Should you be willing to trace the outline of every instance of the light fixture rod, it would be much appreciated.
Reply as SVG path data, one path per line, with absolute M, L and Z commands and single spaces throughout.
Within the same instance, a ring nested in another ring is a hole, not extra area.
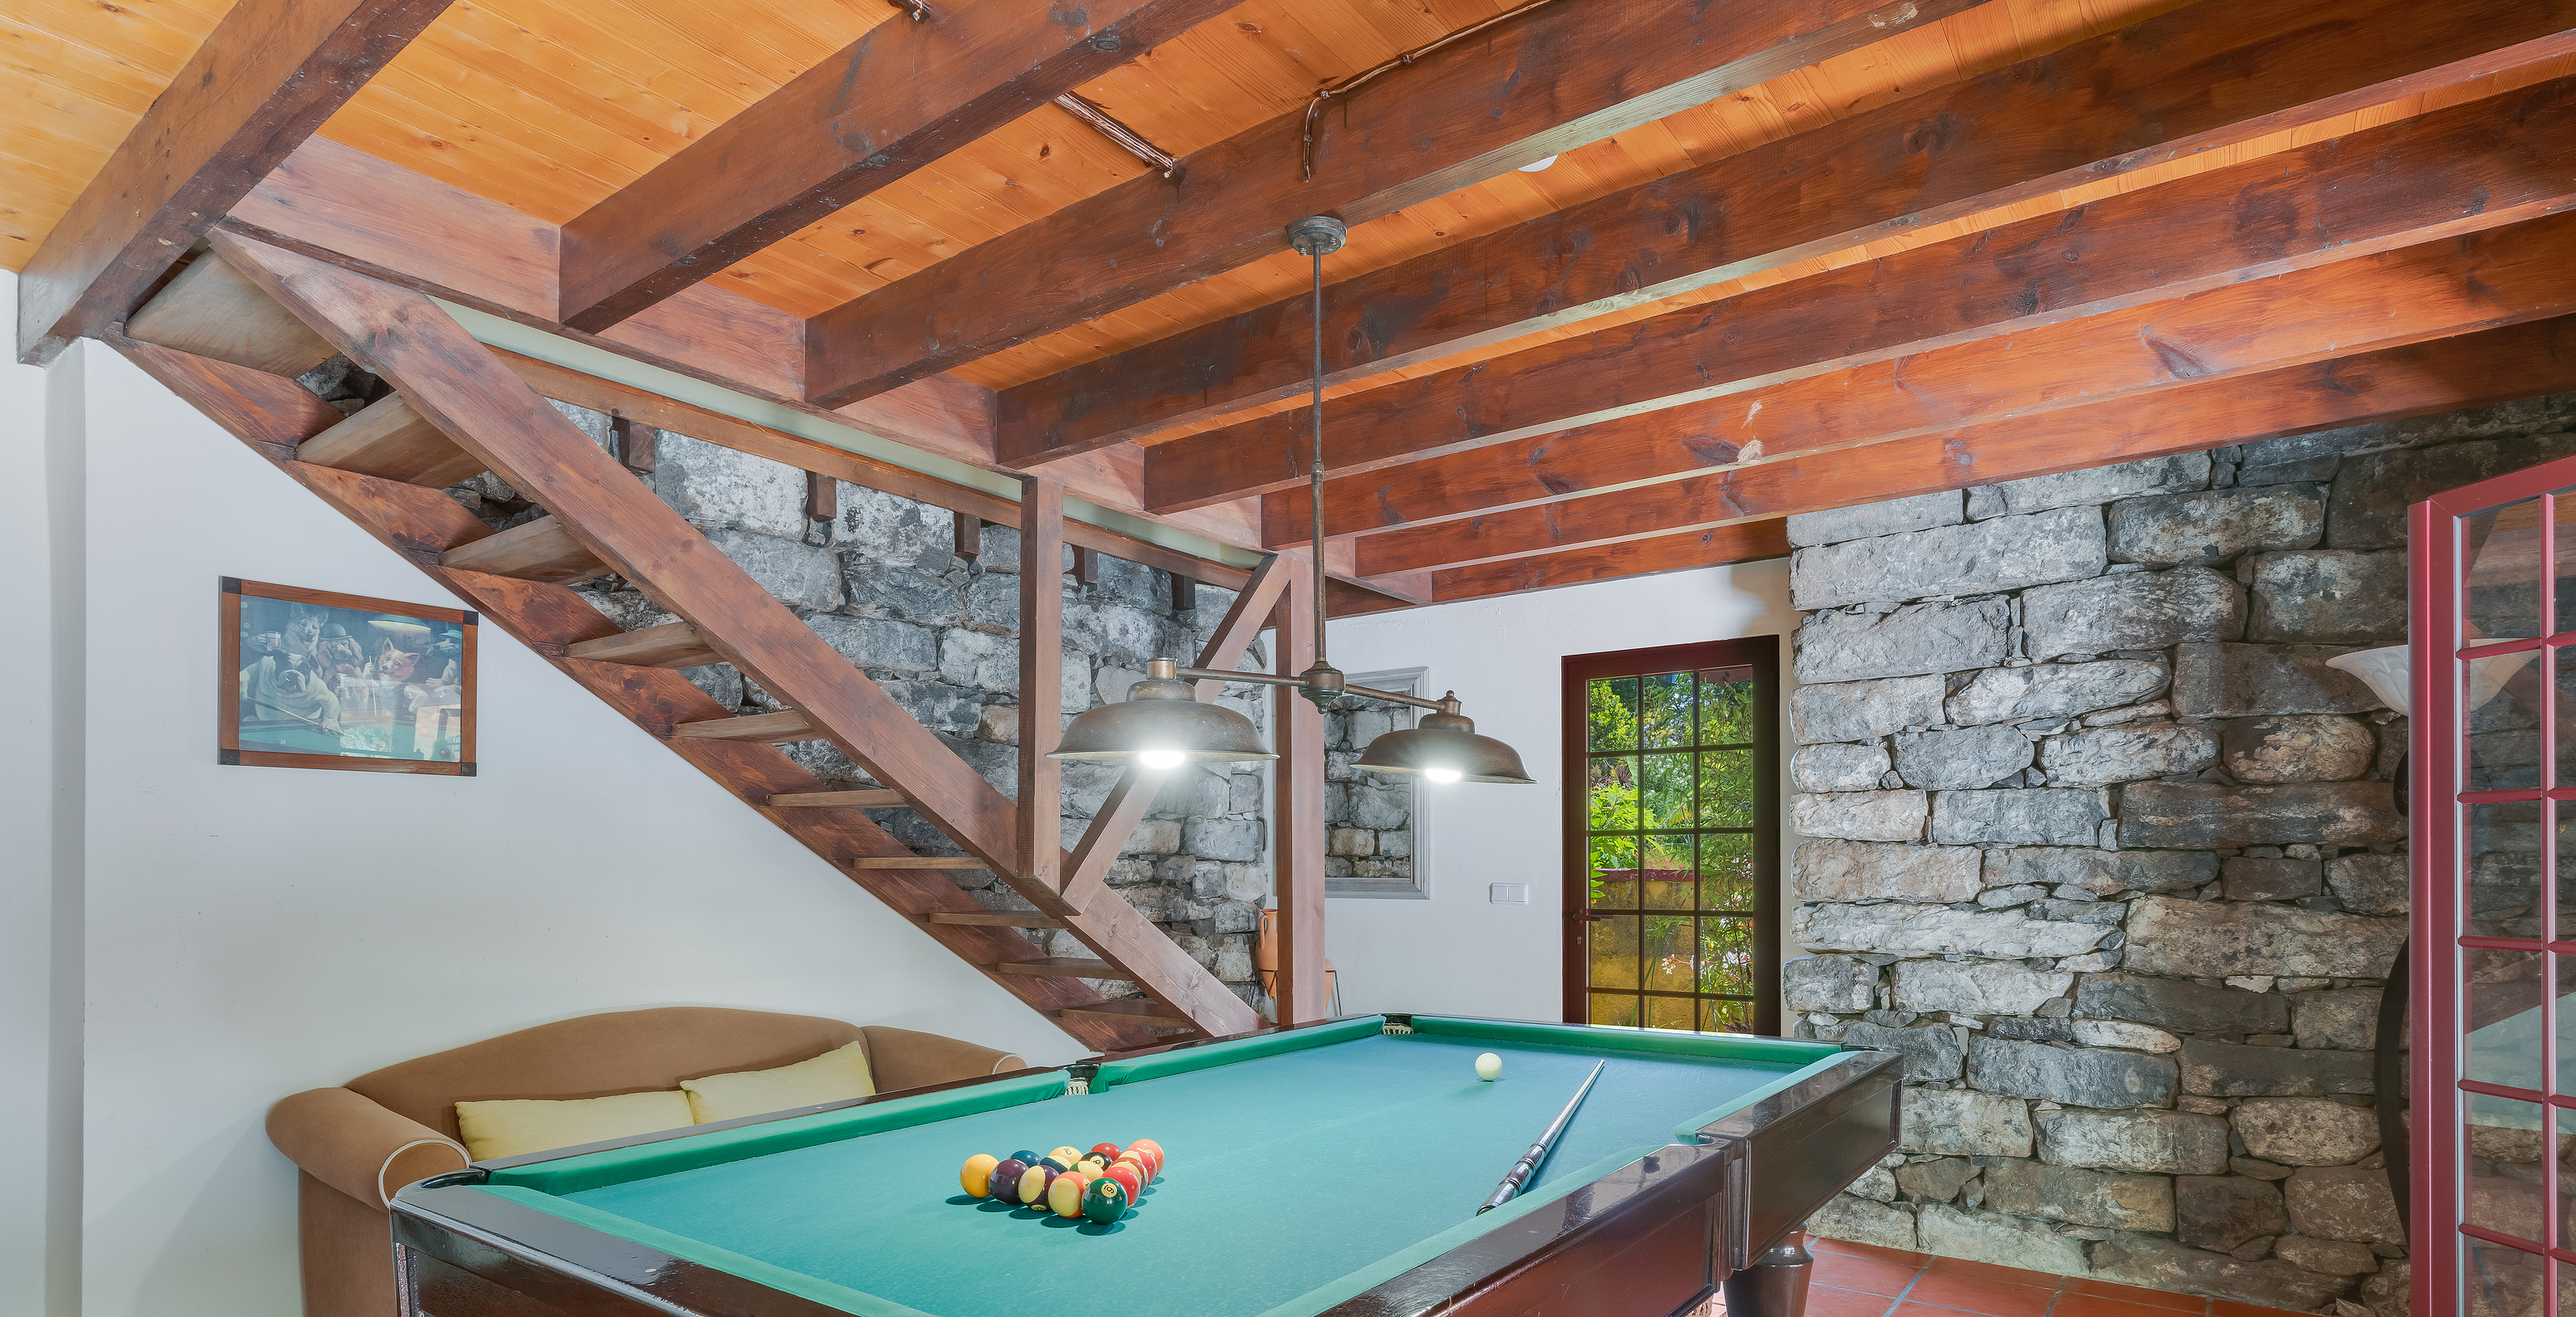
M 1177 677 L 1195 680 L 1212 680 L 1304 688 L 1308 683 L 1301 677 L 1241 671 L 1226 671 L 1187 667 L 1175 667 Z M 1431 710 L 1446 710 L 1448 701 L 1428 699 L 1407 694 L 1356 686 L 1346 686 L 1341 693 L 1409 705 Z
M 1315 665 L 1322 666 L 1327 663 L 1326 588 L 1323 499 L 1324 491 L 1324 306 L 1321 271 L 1322 248 L 1318 247 L 1312 254 L 1313 345 L 1312 398 L 1313 453 L 1309 476 L 1311 529 L 1310 550 L 1314 557 L 1313 597 Z

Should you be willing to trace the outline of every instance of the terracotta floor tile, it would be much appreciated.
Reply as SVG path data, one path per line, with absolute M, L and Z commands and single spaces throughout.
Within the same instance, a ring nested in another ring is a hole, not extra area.
M 1812 1284 L 1805 1307 L 1806 1317 L 1880 1317 L 1888 1311 L 1891 1301 L 1888 1297 Z
M 2036 1286 L 2055 1290 L 2061 1278 L 2052 1274 L 1948 1257 L 1934 1257 L 1927 1266 L 1930 1271 L 1964 1276 L 1981 1277 L 2002 1283 Z
M 1892 1297 L 1903 1293 L 1921 1273 L 1920 1267 L 1871 1258 L 1829 1253 L 1817 1253 L 1812 1283 Z
M 2291 1317 L 2290 1311 L 2224 1300 L 2212 1300 L 2210 1304 L 2210 1317 Z
M 2142 1304 L 2096 1295 L 2067 1292 L 2060 1295 L 2049 1317 L 2171 1317 L 2178 1312 L 2192 1312 L 2192 1309 Z M 2189 1296 L 2165 1296 L 2172 1298 L 2185 1298 Z
M 1810 1237 L 1807 1245 L 1812 1253 L 1833 1253 L 1881 1260 L 1918 1268 L 1930 1261 L 1930 1255 L 1921 1253 L 1846 1241 Z
M 2057 1288 L 2004 1282 L 1988 1277 L 1935 1270 L 1928 1270 L 1904 1297 L 1908 1305 L 1925 1304 L 1994 1317 L 2047 1317 Z
M 2205 1312 L 2208 1301 L 2202 1298 L 2093 1279 L 2069 1278 L 2063 1287 L 2063 1294 L 2099 1297 L 2154 1308 L 2193 1313 Z

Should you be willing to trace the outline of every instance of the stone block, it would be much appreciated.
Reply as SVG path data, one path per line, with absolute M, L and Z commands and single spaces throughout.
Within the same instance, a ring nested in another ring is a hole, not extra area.
M 2216 1175 L 2227 1169 L 2229 1157 L 2228 1125 L 2220 1117 L 2154 1109 L 2090 1111 L 2063 1109 L 2038 1113 L 2038 1156 L 2048 1164 L 2140 1173 Z
M 2027 1018 L 2000 1017 L 1987 1021 L 1988 1036 L 2023 1041 L 2052 1042 L 2074 1042 L 2073 1021 L 2061 1018 Z
M 2183 1041 L 2163 1029 L 2125 1021 L 2084 1019 L 2069 1021 L 2073 1041 L 2087 1046 L 2124 1048 L 2158 1054 L 2169 1054 L 2182 1049 Z
M 2127 927 L 2127 968 L 2145 973 L 2201 978 L 2270 976 L 2383 978 L 2407 933 L 2405 921 L 2264 904 L 2189 901 L 2150 896 L 2135 901 Z
M 2014 790 L 1950 790 L 1933 793 L 1931 804 L 1931 838 L 1940 843 L 2003 845 L 2082 845 L 2096 841 L 2108 816 L 2097 793 L 2089 790 L 2022 789 Z
M 958 576 L 880 562 L 855 551 L 840 554 L 845 595 L 853 608 L 872 615 L 943 626 L 964 620 Z M 1016 626 L 1016 617 L 1002 619 L 1002 625 Z
M 835 614 L 824 614 L 809 618 L 809 625 L 827 644 L 854 664 L 866 668 L 911 672 L 929 672 L 939 668 L 938 635 L 931 628 L 888 619 L 856 618 Z
M 1888 749 L 1878 744 L 1822 743 L 1801 746 L 1791 757 L 1790 774 L 1793 786 L 1799 791 L 1816 793 L 1865 791 L 1879 788 L 1883 776 L 1893 768 Z
M 716 528 L 707 533 L 707 542 L 730 559 L 768 593 L 789 606 L 821 612 L 839 607 L 844 599 L 838 565 L 829 551 L 793 540 L 728 528 Z
M 2244 719 L 2227 724 L 2219 742 L 2228 774 L 2241 782 L 2266 783 L 2342 781 L 2361 777 L 2370 770 L 2377 752 L 2377 737 L 2369 725 L 2351 718 L 2333 715 L 2284 715 Z
M 2286 1205 L 2292 1227 L 2302 1236 L 2402 1246 L 2408 1242 L 2385 1169 L 2349 1166 L 2309 1167 L 2298 1169 L 2284 1183 Z
M 2156 1107 L 2169 1103 L 2176 1091 L 2177 1069 L 2175 1062 L 2163 1057 L 2100 1049 L 2066 1049 L 2046 1044 L 1981 1037 L 1974 1040 L 1968 1052 L 1967 1081 L 1977 1090 L 2099 1108 Z
M 1791 694 L 1791 707 L 1796 739 L 1801 743 L 1873 740 L 1909 728 L 1929 727 L 1943 722 L 1944 679 L 1936 674 L 1803 686 Z
M 2411 1317 L 2411 1265 L 2406 1259 L 2385 1262 L 2379 1271 L 2364 1280 L 2358 1290 L 2360 1302 L 2367 1307 L 2370 1317 Z
M 2157 565 L 2214 565 L 2248 551 L 2307 549 L 2321 542 L 2326 514 L 2321 490 L 2311 485 L 2274 485 L 2251 488 L 2234 488 L 2135 498 L 2114 503 L 2105 511 L 2112 561 Z
M 2029 968 L 2017 961 L 1976 961 L 1908 960 L 1890 967 L 1895 1009 L 1923 1013 L 1946 1011 L 1969 1015 L 2029 1015 L 2045 1002 L 2065 995 L 2074 984 L 2073 974 Z
M 1167 855 L 1178 853 L 1182 843 L 1182 829 L 1179 820 L 1161 819 L 1142 820 L 1121 852 L 1132 854 Z
M 2408 506 L 2437 494 L 2494 476 L 2576 454 L 2576 434 L 2549 434 L 2487 439 L 2345 457 L 2329 500 L 2328 544 L 2335 548 L 2401 548 L 2406 544 Z
M 1906 1163 L 1896 1170 L 1893 1179 L 1906 1195 L 1919 1202 L 1948 1202 L 1954 1200 L 1969 1180 L 1976 1178 L 1979 1169 L 1973 1161 L 1964 1157 L 1945 1157 L 1936 1160 Z
M 922 680 L 892 680 L 879 683 L 884 692 L 926 728 L 958 737 L 972 737 L 978 731 L 984 706 L 973 692 L 938 681 Z
M 1811 838 L 1799 841 L 1790 861 L 1793 889 L 1805 901 L 1867 901 L 1890 900 L 1943 904 L 1974 900 L 1980 889 L 1981 853 L 1973 848 L 1930 847 Z
M 1963 1052 L 1956 1033 L 1951 1026 L 1937 1024 L 1920 1027 L 1894 1028 L 1863 1022 L 1850 1025 L 1840 1041 L 1846 1046 L 1894 1052 L 1906 1057 L 1904 1077 L 1908 1082 L 1957 1080 L 1962 1074 Z
M 1907 1153 L 1969 1156 L 2030 1157 L 2034 1134 L 2027 1103 L 2019 1099 L 1961 1089 L 1907 1089 L 1900 1105 L 1900 1148 Z
M 2031 882 L 2071 888 L 2105 897 L 2133 891 L 2156 892 L 2202 886 L 2218 877 L 2219 857 L 2205 852 L 2159 851 L 2107 851 L 2086 847 L 2032 847 L 1988 851 L 1984 881 L 1989 885 L 2008 885 Z
M 1266 826 L 1264 820 L 1236 818 L 1191 818 L 1185 823 L 1185 845 L 1189 853 L 1210 860 L 1250 862 L 1259 858 Z
M 2363 914 L 2404 914 L 2411 906 L 2411 881 L 2408 856 L 2401 854 L 2360 854 L 2340 857 L 2326 864 L 2326 881 L 2337 901 L 2350 911 Z
M 2183 1175 L 2174 1181 L 2176 1238 L 2182 1244 L 2229 1253 L 2256 1239 L 2281 1234 L 2289 1226 L 2280 1190 L 2268 1181 L 2241 1176 Z
M 1795 1012 L 1857 1013 L 1875 1008 L 1878 967 L 1850 956 L 1818 955 L 1788 960 L 1782 967 L 1783 993 L 1787 1008 Z
M 2276 1259 L 2244 1260 L 2150 1236 L 2124 1233 L 2094 1246 L 2094 1277 L 2164 1291 L 2210 1296 L 2265 1308 L 2312 1312 L 2327 1307 L 2349 1285 L 2345 1278 L 2320 1275 Z
M 2280 1033 L 2287 1029 L 2290 1016 L 2288 999 L 2280 996 L 2126 973 L 2087 974 L 2075 994 L 2075 1014 L 2087 1018 L 2128 1020 L 2186 1032 Z
M 1915 1214 L 1909 1206 L 1887 1205 L 1840 1193 L 1810 1216 L 1806 1227 L 1812 1235 L 1910 1252 L 1919 1248 Z
M 1809 513 L 1792 514 L 1787 520 L 1786 533 L 1792 546 L 1806 547 L 1888 535 L 1959 524 L 1964 518 L 1961 492 L 1952 490 Z
M 1087 601 L 1069 601 L 1064 609 L 1063 630 L 1065 644 L 1126 668 L 1140 671 L 1154 658 L 1163 656 L 1165 627 L 1162 617 L 1141 607 L 1111 599 L 1095 599 Z
M 954 627 L 941 636 L 938 669 L 941 676 L 952 684 L 1017 695 L 1019 682 L 1018 647 L 1014 639 Z
M 665 430 L 657 444 L 653 491 L 680 516 L 701 528 L 731 527 L 794 540 L 806 531 L 803 506 L 805 473 L 784 464 Z
M 2185 643 L 2177 647 L 2171 699 L 2178 713 L 2187 717 L 2240 717 L 2297 714 L 2360 713 L 2383 707 L 2379 699 L 2355 676 L 2326 666 L 2326 660 L 2351 650 L 2346 646 Z
M 2242 634 L 2245 607 L 2241 588 L 2228 577 L 2204 568 L 2184 567 L 2157 572 L 2134 572 L 2034 588 L 2022 595 L 2026 653 L 2041 660 L 2069 654 L 2093 655 L 2115 650 L 2161 649 L 2179 643 L 2233 640 Z
M 2078 899 L 2071 897 L 2032 902 L 2028 911 L 2031 917 L 2048 920 L 2118 925 L 2126 919 L 2126 902 L 2114 900 Z M 2009 888 L 1997 890 L 2023 890 Z
M 1970 912 L 1934 906 L 1889 903 L 1874 905 L 1836 904 L 1801 906 L 1791 914 L 1791 936 L 1797 944 L 1808 951 L 1843 951 L 1930 955 L 1964 953 L 2003 958 L 2054 958 L 2083 954 L 2112 931 L 2099 925 L 2031 920 L 2018 911 Z
M 2077 1225 L 2143 1231 L 2169 1231 L 2174 1228 L 2175 1212 L 2173 1181 L 2163 1176 L 2122 1174 L 2022 1160 L 1988 1159 L 1983 1168 L 1983 1206 L 2016 1216 L 2041 1217 Z
M 2212 783 L 2135 783 L 2122 788 L 2118 836 L 2122 847 L 2211 849 L 2300 844 L 2352 847 L 2392 844 L 2406 837 L 2406 819 L 2395 811 L 2390 783 L 2361 781 L 2230 787 Z M 1938 803 L 1935 799 L 1935 838 L 1940 840 Z
M 1894 739 L 1893 766 L 1907 785 L 1919 789 L 1988 788 L 2030 765 L 2033 753 L 2031 742 L 2012 726 L 1990 725 L 1955 731 L 1933 731 L 1898 734 Z
M 1895 1176 L 1883 1164 L 1871 1167 L 1842 1191 L 1853 1196 L 1883 1203 L 1895 1202 L 1899 1192 Z
M 2141 722 L 2097 728 L 2047 738 L 2039 744 L 2039 763 L 2053 786 L 2089 787 L 2199 772 L 2218 762 L 2220 741 L 2194 724 Z
M 1792 829 L 1801 836 L 1870 841 L 1903 841 L 1921 838 L 1928 807 L 1926 794 L 1921 791 L 1896 790 L 1840 793 L 1799 793 L 1792 796 Z
M 2290 994 L 2294 1033 L 2299 1048 L 2366 1052 L 2376 1046 L 2376 1029 L 2382 994 L 2380 988 L 2354 988 Z
M 1931 1203 L 1921 1208 L 1918 1218 L 1923 1250 L 1943 1256 L 2060 1275 L 2086 1275 L 2090 1270 L 2083 1241 L 2060 1234 L 2052 1227 L 2002 1214 Z
M 2164 662 L 2152 660 L 2118 659 L 2071 663 L 2047 663 L 2011 668 L 1991 668 L 1977 673 L 1966 686 L 1943 702 L 1948 722 L 1962 726 L 2025 719 L 2063 718 L 2136 703 L 2164 691 L 2169 675 Z
M 2102 503 L 2142 494 L 2178 492 L 2208 487 L 2211 470 L 2210 458 L 2203 451 L 2004 482 L 1969 490 L 1968 515 L 1973 518 L 2030 513 L 2058 507 Z
M 2378 1270 L 2379 1260 L 2368 1246 L 2355 1242 L 2318 1239 L 2303 1235 L 2288 1235 L 2280 1238 L 2273 1249 L 2277 1257 L 2303 1269 L 2326 1275 L 2347 1276 L 2364 1275 Z
M 951 512 L 886 492 L 844 482 L 837 482 L 838 514 L 835 525 L 835 541 L 853 546 L 881 561 L 904 566 L 925 566 L 943 570 L 955 553 L 954 520 Z M 984 563 L 988 571 L 1004 558 L 1016 569 L 1016 531 L 994 527 L 1007 537 L 998 543 L 992 530 L 984 536 Z M 797 482 L 801 504 L 802 477 Z
M 1797 633 L 1794 671 L 1801 685 L 1944 673 L 1999 666 L 2007 656 L 2008 600 L 1991 598 L 1969 602 L 1911 604 L 1883 613 L 1821 612 L 1806 616 Z
M 2256 901 L 2295 899 L 2317 895 L 2322 889 L 2323 862 L 2311 859 L 2232 857 L 2222 862 L 2224 896 L 2229 900 Z
M 2370 1109 L 2345 1105 L 2319 1097 L 2252 1098 L 2238 1105 L 2231 1114 L 2232 1126 L 2250 1155 L 2279 1164 L 2304 1167 L 2342 1166 L 2359 1160 L 2379 1147 L 2376 1113 Z
M 1792 605 L 1801 610 L 1995 592 L 2099 576 L 2107 562 L 2101 513 L 2091 507 L 2069 507 L 2029 516 L 2010 516 L 1977 523 L 1947 526 L 1795 550 L 1791 556 Z
M 1364 829 L 1350 828 L 1335 828 L 1328 832 L 1328 854 L 1349 857 L 1373 856 L 1376 852 L 1374 833 Z
M 2250 555 L 2239 568 L 2250 591 L 2247 641 L 2263 643 L 2297 642 L 2367 645 L 2402 644 L 2406 638 L 2407 556 L 2403 549 L 2376 551 L 2324 550 Z
M 2197 1038 L 2184 1043 L 2179 1059 L 2185 1092 L 2218 1097 L 2365 1095 L 2373 1092 L 2371 1055 L 2357 1051 L 2333 1051 L 2239 1044 Z

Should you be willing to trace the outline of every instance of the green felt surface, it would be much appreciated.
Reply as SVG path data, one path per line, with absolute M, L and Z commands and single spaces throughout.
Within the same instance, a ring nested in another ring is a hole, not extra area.
M 498 1192 L 530 1205 L 870 1317 L 1018 1317 L 1034 1305 L 1075 1317 L 1184 1311 L 1214 1317 L 1315 1312 L 1619 1166 L 1831 1059 L 1830 1045 L 1424 1018 L 1413 1036 L 1379 1036 L 1375 1019 L 1108 1064 L 1093 1095 L 1061 1097 L 1061 1080 L 1033 1079 L 933 1095 L 497 1173 Z M 1083 1223 L 964 1197 L 954 1177 L 967 1155 L 1154 1137 L 1171 1157 L 1164 1176 L 1119 1223 Z M 1474 1209 L 1599 1059 L 1610 1063 L 1538 1182 L 1513 1208 L 1477 1219 Z M 1506 1060 L 1499 1082 L 1477 1081 L 1472 1058 L 1490 1049 Z

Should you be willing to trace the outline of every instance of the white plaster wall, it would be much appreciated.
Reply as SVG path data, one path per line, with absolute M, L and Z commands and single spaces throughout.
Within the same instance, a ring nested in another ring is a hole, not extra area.
M 1562 1019 L 1562 658 L 1567 655 L 1790 633 L 1798 620 L 1789 603 L 1787 558 L 1365 616 L 1329 623 L 1333 665 L 1349 672 L 1427 666 L 1420 689 L 1429 696 L 1454 688 L 1479 731 L 1514 745 L 1537 785 L 1425 785 L 1422 833 L 1429 900 L 1337 899 L 1328 903 L 1326 952 L 1336 967 L 1345 1011 L 1399 1010 L 1551 1020 Z M 1490 904 L 1489 884 L 1528 883 L 1529 905 Z M 1783 746 L 1789 680 L 1785 648 L 1782 655 Z
M 298 1311 L 292 1170 L 261 1132 L 271 1101 L 388 1063 L 552 1019 L 649 1005 L 718 1003 L 936 1030 L 1056 1062 L 1081 1053 L 1072 1042 L 489 624 L 482 629 L 478 776 L 461 778 L 218 767 L 213 749 L 219 575 L 426 603 L 450 603 L 439 588 L 106 348 L 83 343 L 56 377 L 82 387 L 87 468 L 86 1138 L 84 1296 L 86 1317 L 282 1317 Z M 13 739 L 26 713 L 8 708 Z

